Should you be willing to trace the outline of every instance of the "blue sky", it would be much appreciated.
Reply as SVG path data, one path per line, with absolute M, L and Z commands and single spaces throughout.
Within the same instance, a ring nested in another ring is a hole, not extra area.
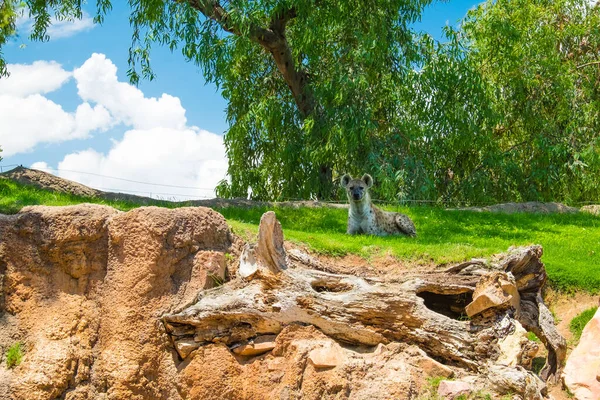
M 197 66 L 184 61 L 180 53 L 157 47 L 152 52 L 152 66 L 158 78 L 154 81 L 142 81 L 137 88 L 130 86 L 126 74 L 131 31 L 127 4 L 114 1 L 115 6 L 101 26 L 91 24 L 92 8 L 82 22 L 57 24 L 50 32 L 51 40 L 45 43 L 27 41 L 26 22 L 21 27 L 20 36 L 2 49 L 13 75 L 9 78 L 0 78 L 0 145 L 3 149 L 1 166 L 16 164 L 35 167 L 99 189 L 129 192 L 169 199 L 180 199 L 212 197 L 214 187 L 225 175 L 226 159 L 221 136 L 226 131 L 225 102 L 214 85 L 206 84 Z M 477 2 L 470 0 L 451 0 L 430 5 L 415 28 L 442 40 L 442 27 L 447 24 L 455 25 Z

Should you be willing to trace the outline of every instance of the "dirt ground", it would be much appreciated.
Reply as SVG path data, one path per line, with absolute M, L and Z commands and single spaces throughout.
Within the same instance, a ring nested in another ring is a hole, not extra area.
M 560 294 L 554 291 L 550 290 L 546 293 L 546 302 L 556 319 L 557 327 L 559 331 L 567 341 L 568 347 L 567 354 L 567 358 L 576 345 L 574 341 L 573 336 L 569 329 L 570 321 L 580 313 L 592 307 L 599 306 L 600 296 L 586 293 L 564 294 Z M 549 386 L 549 393 L 556 400 L 568 400 L 572 398 L 559 386 Z

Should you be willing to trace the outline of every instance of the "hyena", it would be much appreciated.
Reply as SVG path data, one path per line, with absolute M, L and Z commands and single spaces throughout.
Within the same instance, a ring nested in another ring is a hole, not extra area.
M 365 174 L 361 179 L 353 179 L 348 173 L 341 178 L 341 185 L 345 188 L 350 204 L 348 218 L 348 223 L 347 234 L 368 234 L 380 236 L 395 235 L 401 235 L 416 236 L 416 229 L 412 220 L 407 216 L 400 213 L 383 211 L 373 205 L 370 198 L 369 191 L 373 184 L 373 179 L 369 174 Z

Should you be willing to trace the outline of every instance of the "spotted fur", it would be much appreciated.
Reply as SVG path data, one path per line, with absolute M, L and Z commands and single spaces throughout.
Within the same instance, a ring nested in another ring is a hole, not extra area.
M 348 218 L 348 223 L 347 234 L 367 234 L 379 236 L 398 235 L 416 236 L 416 229 L 412 220 L 407 216 L 400 213 L 383 211 L 373 205 L 370 197 L 369 190 L 372 186 L 373 180 L 371 176 L 366 174 L 360 179 L 354 179 L 347 174 L 342 177 L 341 184 L 345 189 L 350 203 Z

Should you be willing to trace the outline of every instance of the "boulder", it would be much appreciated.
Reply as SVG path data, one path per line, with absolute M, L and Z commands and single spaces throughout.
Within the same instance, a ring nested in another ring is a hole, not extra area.
M 515 280 L 512 274 L 503 272 L 496 272 L 483 276 L 477 284 L 476 288 L 473 294 L 473 301 L 465 307 L 467 316 L 472 317 L 485 311 L 492 308 L 499 309 L 505 309 L 511 307 L 517 310 L 519 309 L 520 299 L 519 293 L 515 283 Z
M 462 395 L 467 396 L 473 391 L 472 387 L 469 383 L 461 381 L 454 381 L 444 380 L 439 384 L 437 393 L 440 398 L 452 400 Z
M 215 286 L 225 278 L 225 254 L 231 247 L 231 234 L 224 218 L 213 210 L 202 208 L 182 208 L 174 210 L 154 207 L 136 209 L 125 213 L 106 206 L 83 204 L 69 207 L 26 207 L 16 215 L 0 216 L 0 284 L 4 297 L 0 299 L 0 349 L 6 349 L 16 341 L 25 343 L 25 355 L 19 367 L 0 372 L 0 397 L 14 399 L 85 398 L 126 399 L 180 399 L 176 386 L 178 352 L 183 358 L 198 345 L 186 338 L 170 342 L 158 317 L 176 306 L 194 300 L 199 291 Z M 13 332 L 10 337 L 2 333 Z
M 233 352 L 238 355 L 245 356 L 254 356 L 259 355 L 265 353 L 274 349 L 276 345 L 275 341 L 276 335 L 264 335 L 256 338 L 250 343 L 233 348 Z
M 344 360 L 344 356 L 340 345 L 332 341 L 326 341 L 322 346 L 314 349 L 310 351 L 308 355 L 308 359 L 312 364 L 316 368 L 326 368 L 335 367 L 341 364 Z
M 566 363 L 563 374 L 563 380 L 565 385 L 577 400 L 596 400 L 600 398 L 600 307 L 592 319 L 585 327 L 582 333 L 579 343 L 569 356 Z
M 581 207 L 580 211 L 585 212 L 595 215 L 600 215 L 600 205 L 596 204 L 594 205 L 588 205 Z

